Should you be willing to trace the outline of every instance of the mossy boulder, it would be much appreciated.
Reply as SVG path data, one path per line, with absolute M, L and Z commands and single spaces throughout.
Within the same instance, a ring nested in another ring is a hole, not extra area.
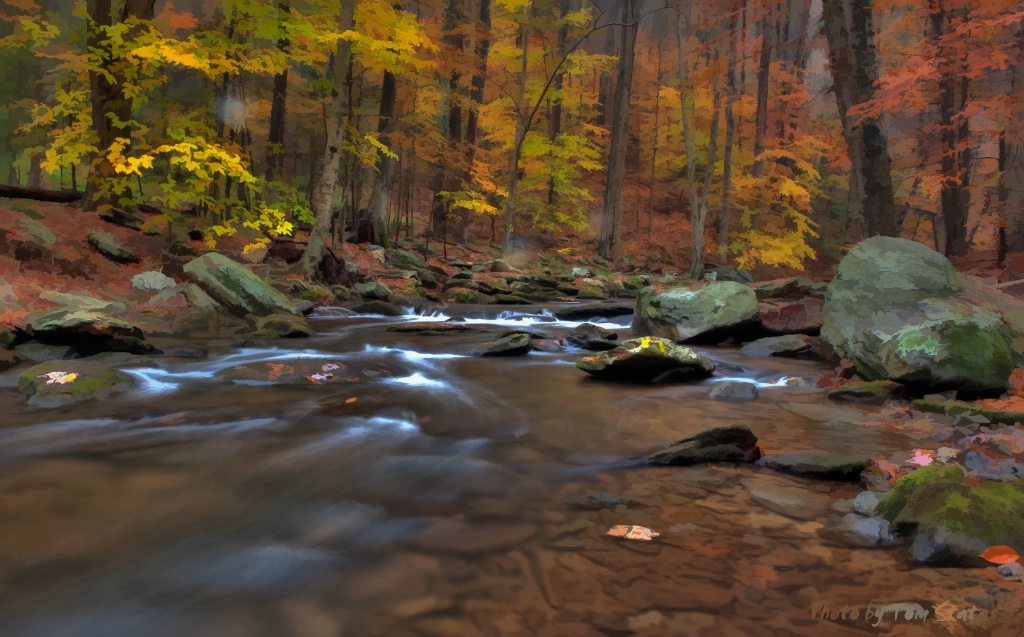
M 843 385 L 829 391 L 828 398 L 838 401 L 875 405 L 882 405 L 886 402 L 901 396 L 904 389 L 901 384 L 891 381 L 855 381 Z
M 533 349 L 532 344 L 532 336 L 527 333 L 517 333 L 500 337 L 493 341 L 489 342 L 484 345 L 480 355 L 493 357 L 498 356 L 506 357 L 511 356 L 520 356 L 527 355 Z
M 1004 544 L 1020 550 L 1024 547 L 1024 525 L 1021 520 L 1021 513 L 1024 509 L 1024 480 L 1014 478 L 1003 481 L 987 481 L 972 485 L 964 484 L 965 474 L 963 467 L 956 465 L 933 464 L 918 469 L 898 479 L 892 489 L 876 506 L 875 514 L 889 521 L 902 534 L 914 533 L 918 556 L 929 561 L 962 561 L 968 564 L 978 563 L 977 549 Z M 944 547 L 933 546 L 927 551 L 922 544 L 933 544 L 944 536 L 952 538 Z
M 73 347 L 82 355 L 90 355 L 106 351 L 116 351 L 143 354 L 155 352 L 156 348 L 144 341 L 145 336 L 140 328 L 124 320 L 94 310 L 78 310 L 68 307 L 62 307 L 29 316 L 30 327 L 37 341 L 52 345 L 65 345 Z
M 855 246 L 840 263 L 826 296 L 821 335 L 838 355 L 853 360 L 859 373 L 868 380 L 891 380 L 928 387 L 961 389 L 984 393 L 1005 391 L 1015 362 L 1014 335 L 1010 325 L 995 308 L 972 300 L 963 294 L 968 287 L 947 258 L 917 242 L 889 237 L 873 237 Z
M 105 257 L 118 264 L 139 263 L 141 259 L 114 237 L 108 233 L 104 232 L 93 232 L 88 235 L 87 239 L 90 245 Z
M 635 336 L 651 335 L 683 342 L 712 339 L 723 340 L 728 336 L 744 332 L 759 323 L 760 315 L 755 292 L 747 286 L 733 282 L 712 283 L 692 288 L 675 288 L 660 292 L 649 286 L 639 291 L 632 327 Z
M 242 265 L 221 254 L 210 252 L 189 262 L 183 268 L 186 275 L 207 294 L 226 308 L 231 314 L 244 319 L 247 315 L 266 316 L 277 313 L 290 314 L 298 314 L 290 300 L 286 295 L 270 285 Z
M 945 414 L 951 416 L 957 416 L 963 414 L 969 416 L 973 415 L 982 416 L 993 422 L 1008 424 L 1024 423 L 1024 411 L 1017 411 L 984 407 L 977 404 L 964 401 L 941 401 L 925 398 L 912 401 L 915 407 L 927 412 Z
M 391 303 L 378 300 L 373 300 L 362 303 L 352 308 L 354 312 L 361 314 L 389 316 L 394 317 L 405 315 L 405 310 Z
M 428 265 L 426 261 L 420 257 L 412 253 L 406 251 L 395 249 L 385 251 L 385 265 L 396 268 L 414 270 L 427 269 Z
M 301 317 L 289 314 L 273 314 L 269 316 L 260 318 L 256 322 L 256 329 L 261 332 L 268 332 L 278 337 L 291 338 L 300 338 L 312 336 L 312 331 L 305 319 Z
M 445 297 L 453 302 L 461 304 L 487 304 L 493 302 L 489 296 L 479 291 L 461 287 L 457 287 L 449 290 L 445 293 Z
M 136 379 L 129 374 L 92 361 L 78 360 L 48 361 L 32 367 L 20 374 L 18 383 L 19 388 L 28 399 L 28 404 L 34 407 L 45 408 L 56 408 L 72 406 L 91 401 L 104 399 L 114 395 L 134 389 L 137 385 Z
M 715 366 L 712 361 L 689 348 L 678 345 L 667 339 L 655 337 L 644 337 L 627 340 L 614 349 L 596 355 L 579 358 L 575 363 L 578 368 L 598 378 L 614 380 L 640 382 L 656 382 L 666 380 L 694 380 L 708 377 L 714 372 Z
M 364 300 L 369 301 L 375 300 L 389 302 L 392 298 L 392 291 L 385 285 L 379 282 L 375 282 L 360 283 L 355 285 L 355 290 L 361 295 Z

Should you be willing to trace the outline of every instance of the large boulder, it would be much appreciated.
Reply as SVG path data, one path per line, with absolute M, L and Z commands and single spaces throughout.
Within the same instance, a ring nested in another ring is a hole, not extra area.
M 132 279 L 132 287 L 137 290 L 144 291 L 154 291 L 158 292 L 167 289 L 175 287 L 177 284 L 175 280 L 158 271 L 149 271 L 135 275 Z
M 138 386 L 135 378 L 129 374 L 91 361 L 74 360 L 72 361 L 49 361 L 33 367 L 23 372 L 19 377 L 19 387 L 26 396 L 30 406 L 45 408 L 58 408 L 106 398 L 118 393 L 130 390 Z
M 277 313 L 298 315 L 297 311 L 286 295 L 271 286 L 240 264 L 221 254 L 210 252 L 189 262 L 184 267 L 184 273 L 202 289 L 236 316 L 242 318 L 251 315 L 262 317 Z
M 689 348 L 678 345 L 667 339 L 655 337 L 643 337 L 625 341 L 615 349 L 592 356 L 582 357 L 575 362 L 578 368 L 599 378 L 640 382 L 654 382 L 667 379 L 680 380 L 702 379 L 708 377 L 714 372 L 715 366 L 713 362 Z
M 385 251 L 385 265 L 398 268 L 416 270 L 423 269 L 427 269 L 428 265 L 426 261 L 417 255 L 401 250 L 394 249 Z
M 658 293 L 652 286 L 639 291 L 632 327 L 634 336 L 652 335 L 683 342 L 699 340 L 721 340 L 730 335 L 741 333 L 758 324 L 760 315 L 755 291 L 743 284 L 732 282 L 713 282 L 696 288 L 674 288 Z
M 94 310 L 80 310 L 70 307 L 62 307 L 29 316 L 31 330 L 36 340 L 43 343 L 53 345 L 65 345 L 73 347 L 82 355 L 91 355 L 108 351 L 117 351 L 138 354 L 153 353 L 155 348 L 143 340 L 145 336 L 140 328 L 128 322 Z
M 962 294 L 967 288 L 965 281 L 944 256 L 914 241 L 885 237 L 874 237 L 860 243 L 840 262 L 836 275 L 827 292 L 821 334 L 840 356 L 853 360 L 858 372 L 868 380 L 889 380 L 929 387 L 950 387 L 976 392 L 1002 392 L 1007 388 L 1015 357 L 1021 357 L 1012 347 L 1015 340 L 1011 326 L 995 306 L 978 302 Z

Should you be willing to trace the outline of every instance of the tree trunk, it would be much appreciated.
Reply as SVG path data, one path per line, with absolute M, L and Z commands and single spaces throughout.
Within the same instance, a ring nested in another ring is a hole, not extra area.
M 719 259 L 728 262 L 728 248 L 731 207 L 733 151 L 735 128 L 734 105 L 738 98 L 736 81 L 738 57 L 737 37 L 738 23 L 738 8 L 734 7 L 730 15 L 729 39 L 730 45 L 730 58 L 727 76 L 727 96 L 725 108 L 725 132 L 723 166 L 723 188 L 722 207 L 719 219 Z
M 564 72 L 557 72 L 554 81 L 555 96 L 552 100 L 549 117 L 549 142 L 553 147 L 562 129 L 562 93 L 564 86 Z M 556 56 L 564 56 L 567 42 L 568 28 L 563 24 L 558 31 L 556 49 Z M 557 197 L 555 180 L 553 173 L 549 179 L 548 200 L 548 207 L 555 207 Z M 559 0 L 559 16 L 564 19 L 571 9 L 569 0 Z
M 1010 89 L 1010 111 L 1008 124 L 1003 134 L 1003 146 L 1004 168 L 1001 175 L 1000 188 L 1003 193 L 1002 199 L 1002 217 L 1006 235 L 1007 247 L 1010 252 L 1024 252 L 1024 60 L 1020 60 L 1013 70 Z M 1024 56 L 1024 25 L 1018 30 L 1018 49 Z
M 287 55 L 290 44 L 288 37 L 283 36 L 278 39 L 277 47 L 280 52 L 286 56 L 285 67 L 282 71 L 274 76 L 272 96 L 272 103 L 267 151 L 266 180 L 271 181 L 282 171 L 284 156 L 285 126 L 288 80 L 288 66 Z M 281 0 L 278 5 L 280 23 L 287 21 L 291 11 L 290 0 Z
M 386 248 L 389 247 L 388 230 L 387 224 L 391 201 L 396 161 L 383 152 L 378 152 L 378 170 L 374 177 L 371 197 L 368 207 L 368 212 L 373 228 L 373 242 Z M 381 95 L 378 130 L 382 143 L 390 145 L 390 131 L 394 120 L 397 92 L 396 79 L 393 73 L 387 70 L 384 74 Z
M 851 166 L 851 200 L 854 204 L 853 216 L 861 216 L 866 223 L 866 235 L 897 236 L 891 165 L 887 138 L 878 119 L 871 117 L 857 119 L 849 114 L 850 110 L 872 98 L 878 79 L 878 63 L 874 35 L 872 7 L 870 0 L 824 0 L 823 7 L 825 29 L 835 96 L 843 125 L 843 133 Z
M 115 177 L 116 173 L 109 159 L 109 151 L 119 138 L 127 139 L 130 146 L 131 129 L 127 122 L 131 120 L 133 99 L 124 93 L 126 78 L 125 60 L 114 58 L 103 28 L 115 25 L 111 0 L 87 0 L 87 11 L 90 23 L 87 46 L 102 56 L 101 69 L 89 71 L 93 127 L 97 140 L 97 152 L 91 162 L 84 205 L 85 210 L 95 210 L 115 206 L 120 195 L 110 190 L 110 184 L 105 182 Z M 156 0 L 125 0 L 120 21 L 124 22 L 130 19 L 153 20 Z M 131 30 L 125 37 L 130 38 L 137 34 Z
M 760 30 L 762 41 L 759 58 L 757 80 L 757 101 L 754 146 L 754 161 L 752 170 L 754 178 L 763 178 L 765 173 L 765 162 L 762 156 L 765 150 L 765 144 L 768 122 L 768 107 L 770 66 L 772 54 L 772 22 L 770 13 L 766 13 L 760 23 Z
M 441 185 L 436 191 L 432 211 L 432 221 L 435 235 L 439 235 L 447 242 L 450 206 L 449 198 L 439 194 L 441 191 L 452 192 L 460 189 L 461 182 L 458 167 L 458 160 L 444 158 L 433 183 Z M 459 60 L 454 60 L 452 65 L 448 80 L 447 123 L 448 156 L 455 158 L 462 139 L 462 109 L 460 100 L 461 76 Z M 445 15 L 445 33 L 443 40 L 447 47 L 447 54 L 460 58 L 464 47 L 464 37 L 460 30 L 465 18 L 461 0 L 447 0 Z M 455 229 L 455 236 L 464 241 L 466 218 L 460 215 L 460 223 Z
M 650 245 L 652 241 L 653 212 L 654 208 L 654 196 L 657 174 L 657 155 L 659 140 L 659 123 L 660 91 L 662 79 L 662 46 L 660 38 L 657 43 L 657 51 L 656 90 L 654 109 L 654 124 L 652 148 L 651 171 L 651 181 L 649 189 L 647 235 L 647 240 Z
M 528 63 L 529 35 L 527 29 L 528 18 L 519 26 L 519 33 L 521 61 L 521 67 L 516 105 L 517 121 L 512 157 L 510 161 L 510 174 L 509 187 L 505 213 L 505 230 L 504 255 L 510 255 L 513 249 L 513 240 L 516 194 L 519 176 L 519 161 L 523 142 L 527 133 L 525 94 L 528 77 Z
M 618 71 L 612 117 L 612 135 L 600 240 L 598 251 L 602 257 L 616 263 L 621 253 L 620 239 L 622 220 L 623 190 L 625 175 L 629 109 L 636 40 L 638 29 L 636 18 L 636 0 L 626 0 L 623 4 L 623 25 L 621 29 L 621 44 L 619 52 Z
M 346 137 L 350 86 L 348 79 L 351 57 L 350 40 L 343 39 L 338 42 L 334 63 L 335 87 L 328 111 L 328 136 L 323 158 L 320 182 L 314 196 L 313 207 L 315 219 L 307 248 L 302 259 L 302 271 L 308 279 L 314 278 L 327 247 L 327 240 L 330 234 L 332 215 L 332 207 L 339 175 L 340 164 Z M 353 29 L 355 0 L 340 0 L 340 12 L 339 25 L 342 32 Z
M 479 21 L 475 45 L 476 69 L 471 81 L 470 106 L 467 117 L 466 138 L 468 149 L 470 171 L 474 160 L 477 142 L 479 114 L 480 107 L 483 103 L 487 74 L 491 32 L 491 0 L 480 0 Z

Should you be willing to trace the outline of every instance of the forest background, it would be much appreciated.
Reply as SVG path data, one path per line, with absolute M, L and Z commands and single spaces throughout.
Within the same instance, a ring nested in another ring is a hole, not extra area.
M 675 266 L 699 278 L 708 259 L 748 268 L 803 270 L 836 261 L 846 246 L 872 234 L 911 237 L 954 258 L 990 248 L 998 258 L 1024 251 L 1024 6 L 1009 0 L 493 0 L 0 0 L 0 89 L 7 107 L 0 111 L 0 178 L 22 195 L 78 201 L 89 211 L 148 206 L 150 227 L 197 226 L 210 243 L 242 231 L 251 250 L 286 235 L 309 241 L 303 265 L 311 274 L 326 247 L 354 238 L 386 245 L 407 238 L 486 249 L 559 251 L 564 255 L 593 255 L 623 267 Z

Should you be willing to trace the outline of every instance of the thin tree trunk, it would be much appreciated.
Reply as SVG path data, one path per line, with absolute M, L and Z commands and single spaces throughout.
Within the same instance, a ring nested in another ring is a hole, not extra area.
M 564 85 L 564 72 L 558 72 L 554 81 L 555 94 L 551 105 L 549 117 L 549 142 L 553 148 L 557 138 L 561 134 L 562 126 L 562 93 Z M 561 25 L 558 31 L 556 49 L 556 56 L 564 55 L 567 42 L 568 30 L 565 25 Z M 553 208 L 556 204 L 557 195 L 555 179 L 553 170 L 549 179 L 548 200 L 548 206 Z M 571 9 L 569 0 L 559 0 L 559 17 L 564 18 Z
M 1013 69 L 1009 91 L 1010 109 L 1008 124 L 1003 134 L 1004 160 L 1004 168 L 1001 173 L 1000 188 L 1002 192 L 1002 217 L 1005 230 L 1007 247 L 1010 252 L 1024 252 L 1024 25 L 1018 29 L 1018 53 L 1021 57 Z
M 460 189 L 460 181 L 458 173 L 458 160 L 444 158 L 433 183 L 439 186 L 435 191 L 432 209 L 432 222 L 435 235 L 439 233 L 447 245 L 448 223 L 450 208 L 450 199 L 439 192 L 452 192 Z M 447 128 L 448 153 L 453 159 L 462 140 L 462 109 L 460 101 L 461 81 L 460 64 L 454 63 L 448 77 Z M 445 15 L 445 34 L 443 38 L 450 55 L 461 57 L 464 46 L 464 37 L 459 29 L 465 20 L 462 4 L 463 0 L 447 0 Z M 460 223 L 454 228 L 457 239 L 464 240 L 465 218 L 460 216 Z
M 662 46 L 660 38 L 657 43 L 657 53 L 656 90 L 654 109 L 654 125 L 652 149 L 651 174 L 651 182 L 649 190 L 647 236 L 647 240 L 650 245 L 652 241 L 653 212 L 654 208 L 654 194 L 656 182 L 657 156 L 659 137 L 659 121 L 660 91 L 662 79 Z
M 956 112 L 956 78 L 951 59 L 946 58 L 940 68 L 941 78 L 939 82 L 939 121 L 942 145 L 941 167 L 942 181 L 940 192 L 941 209 L 945 234 L 944 249 L 945 256 L 963 256 L 967 250 L 967 238 L 966 233 L 967 211 L 964 201 L 964 178 L 958 145 L 962 128 L 954 123 Z M 942 0 L 932 0 L 930 17 L 933 39 L 938 40 L 946 33 L 947 17 Z
M 727 73 L 727 96 L 725 108 L 725 132 L 723 164 L 723 190 L 722 205 L 719 221 L 719 259 L 728 262 L 728 252 L 727 247 L 729 238 L 732 186 L 733 152 L 735 129 L 734 104 L 738 98 L 736 81 L 738 57 L 737 39 L 738 19 L 738 8 L 734 8 L 730 15 L 729 37 L 730 47 L 730 54 L 729 67 Z
M 523 142 L 527 133 L 525 93 L 528 76 L 528 61 L 529 39 L 526 20 L 519 27 L 521 67 L 516 105 L 517 117 L 516 129 L 512 156 L 510 163 L 510 177 L 508 195 L 506 203 L 504 255 L 512 253 L 516 196 L 519 174 L 519 161 Z
M 392 198 L 392 190 L 396 164 L 396 160 L 381 151 L 378 154 L 378 171 L 374 177 L 371 196 L 368 206 L 368 214 L 373 227 L 373 241 L 385 248 L 389 247 L 387 220 Z M 378 130 L 382 143 L 390 145 L 390 131 L 394 122 L 397 91 L 396 78 L 391 72 L 385 71 L 383 79 L 379 116 Z
M 762 41 L 759 58 L 757 80 L 757 101 L 754 146 L 754 160 L 752 172 L 755 178 L 763 178 L 765 173 L 765 162 L 762 156 L 765 151 L 765 144 L 768 122 L 768 105 L 770 66 L 772 54 L 772 25 L 771 14 L 767 13 L 762 19 L 760 26 L 760 30 Z
M 487 76 L 491 31 L 491 0 L 480 0 L 480 4 L 475 47 L 475 53 L 477 66 L 471 81 L 470 106 L 467 118 L 466 139 L 468 147 L 469 161 L 469 168 L 472 170 L 477 144 L 479 113 L 480 108 L 484 100 L 484 92 Z
M 288 65 L 287 56 L 290 45 L 290 40 L 283 36 L 278 39 L 277 48 L 286 58 L 284 70 L 274 76 L 271 113 L 267 152 L 266 181 L 271 181 L 282 172 L 284 163 L 285 120 L 286 114 L 288 79 Z M 282 23 L 288 19 L 291 11 L 290 0 L 281 0 L 278 5 L 279 19 Z
M 307 247 L 300 267 L 307 278 L 314 278 L 327 247 L 327 240 L 330 234 L 332 215 L 332 207 L 339 176 L 341 160 L 346 137 L 350 86 L 348 79 L 351 57 L 350 40 L 343 39 L 338 42 L 334 63 L 335 86 L 329 110 L 329 132 L 322 162 L 322 172 L 319 185 L 315 193 L 313 204 L 315 219 Z M 340 12 L 339 25 L 342 32 L 353 29 L 355 0 L 340 0 Z
M 614 109 L 612 115 L 612 135 L 600 240 L 598 251 L 602 257 L 616 263 L 621 253 L 620 237 L 621 233 L 624 181 L 626 164 L 625 160 L 628 140 L 628 121 L 631 89 L 635 52 L 635 45 L 638 29 L 636 18 L 636 0 L 625 0 L 623 7 L 624 14 L 619 55 L 617 82 L 615 92 Z

